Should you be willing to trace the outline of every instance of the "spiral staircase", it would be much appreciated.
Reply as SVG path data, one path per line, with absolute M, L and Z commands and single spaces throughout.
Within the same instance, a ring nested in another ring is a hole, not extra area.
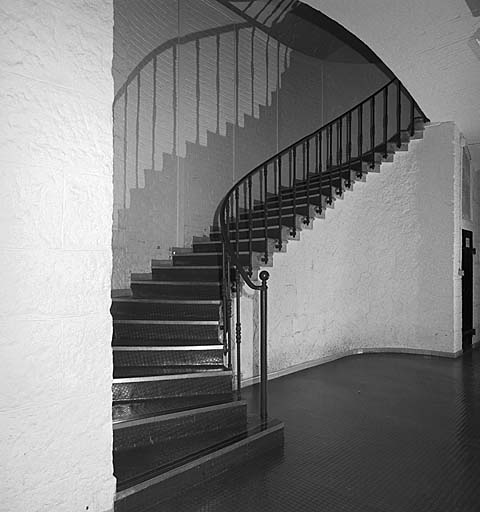
M 219 223 L 211 228 L 210 237 L 195 238 L 191 248 L 174 248 L 172 260 L 152 261 L 151 274 L 132 275 L 130 296 L 113 299 L 112 310 L 114 321 L 113 351 L 114 361 L 113 404 L 114 438 L 114 466 L 118 484 L 116 510 L 133 512 L 163 500 L 185 488 L 213 477 L 234 465 L 281 447 L 283 443 L 283 423 L 269 418 L 267 408 L 266 297 L 268 273 L 264 269 L 271 265 L 274 251 L 285 251 L 288 242 L 299 238 L 302 228 L 319 218 L 359 180 L 364 180 L 369 172 L 379 172 L 383 161 L 392 161 L 395 152 L 408 150 L 409 140 L 421 138 L 427 118 L 400 82 L 395 79 L 346 113 L 275 155 L 241 179 L 226 195 L 219 208 Z M 261 291 L 260 333 L 261 355 L 261 412 L 251 414 L 241 397 L 241 290 L 244 285 Z M 235 330 L 231 325 L 234 308 L 235 312 Z

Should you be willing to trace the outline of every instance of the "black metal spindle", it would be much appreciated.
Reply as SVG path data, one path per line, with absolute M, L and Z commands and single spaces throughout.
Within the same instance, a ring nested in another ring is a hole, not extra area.
M 400 148 L 401 146 L 401 109 L 402 111 L 401 104 L 401 85 L 400 81 L 397 81 L 397 107 L 396 111 L 397 131 L 396 135 L 397 137 L 397 147 Z
M 351 169 L 352 147 L 352 111 L 349 111 L 347 118 L 347 144 L 346 148 L 347 150 L 347 188 L 351 188 Z
M 250 175 L 247 180 L 248 194 L 248 201 L 249 223 L 248 222 L 249 230 L 249 240 L 248 244 L 249 260 L 248 258 L 249 264 L 249 276 L 253 275 L 252 252 L 252 217 L 253 213 L 252 202 L 252 179 Z
M 278 244 L 277 246 L 278 250 L 281 250 L 283 246 L 282 233 L 282 158 L 283 157 L 279 156 L 277 165 L 278 173 L 278 196 L 279 218 L 279 225 Z
M 372 158 L 371 167 L 373 168 L 375 165 L 375 96 L 372 96 L 370 102 L 370 136 L 371 148 Z
M 241 330 L 241 278 L 240 273 L 237 268 L 236 273 L 236 283 L 235 287 L 236 293 L 236 323 L 235 327 L 236 337 L 236 366 L 237 388 L 237 398 L 240 399 L 241 397 Z
M 261 419 L 264 424 L 268 418 L 267 389 L 268 372 L 267 363 L 267 306 L 267 289 L 268 291 L 267 281 L 269 278 L 269 273 L 263 269 L 259 276 L 262 283 L 260 293 L 260 373 L 260 399 Z
M 267 173 L 268 167 L 266 164 L 263 169 L 264 185 L 264 232 L 265 242 L 264 263 L 268 263 L 268 215 L 267 192 L 268 186 L 267 177 Z
M 341 167 L 343 163 L 343 118 L 341 117 L 338 122 L 338 149 L 339 147 L 338 154 L 338 165 Z M 342 167 L 339 173 L 339 180 L 338 189 L 340 195 L 343 191 L 342 183 L 343 171 Z
M 415 131 L 415 106 L 414 102 L 412 98 L 409 98 L 410 104 L 410 136 L 413 136 Z
M 329 163 L 328 161 L 329 183 L 329 202 L 331 205 L 333 198 L 333 174 L 332 170 L 333 158 L 333 126 L 331 123 L 328 128 L 328 157 Z
M 303 143 L 304 149 L 304 167 L 306 167 L 307 177 L 307 191 L 306 189 L 307 195 L 307 208 L 305 221 L 306 225 L 310 225 L 310 183 L 309 160 L 309 155 L 310 149 L 309 138 Z M 305 160 L 305 153 L 306 155 L 306 163 Z
M 240 251 L 240 244 L 239 223 L 239 186 L 237 186 L 235 190 L 235 195 L 234 193 L 235 201 L 235 248 L 237 256 L 239 255 Z
M 293 188 L 292 215 L 293 227 L 292 234 L 295 238 L 296 234 L 296 196 L 297 188 L 296 190 L 297 185 L 296 180 L 296 146 L 294 146 L 291 154 L 292 156 L 293 170 L 292 168 L 293 178 Z
M 385 159 L 388 157 L 388 86 L 386 86 L 384 90 L 383 99 L 383 112 L 384 116 L 383 121 L 383 135 L 384 151 L 383 155 Z
M 363 103 L 359 105 L 358 112 L 358 155 L 360 166 L 360 170 L 357 176 L 361 177 L 363 169 Z

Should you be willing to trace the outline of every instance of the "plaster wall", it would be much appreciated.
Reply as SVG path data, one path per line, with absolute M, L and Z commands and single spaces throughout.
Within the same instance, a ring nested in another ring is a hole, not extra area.
M 408 152 L 397 153 L 393 163 L 383 163 L 379 174 L 369 174 L 365 183 L 356 181 L 353 191 L 346 192 L 343 200 L 337 199 L 334 208 L 327 210 L 325 219 L 314 221 L 312 229 L 305 229 L 300 234 L 300 241 L 289 241 L 286 252 L 274 254 L 269 283 L 269 373 L 274 376 L 299 367 L 361 350 L 410 350 L 454 355 L 458 348 L 459 327 L 454 323 L 454 307 L 458 265 L 454 252 L 456 222 L 455 217 L 460 200 L 455 183 L 460 170 L 456 155 L 460 146 L 459 133 L 454 123 L 433 123 L 425 129 L 423 140 L 411 141 Z M 244 290 L 246 297 L 242 302 L 243 357 L 242 361 L 245 380 L 258 375 L 258 307 L 256 295 Z
M 353 7 L 351 0 L 302 0 L 307 4 L 335 20 L 358 37 L 371 48 L 404 84 L 431 120 L 436 122 L 448 120 L 455 121 L 469 145 L 475 169 L 480 169 L 480 44 L 480 20 L 471 0 L 405 0 L 401 2 L 394 0 L 363 0 L 359 9 Z
M 110 298 L 112 201 L 112 114 L 113 85 L 111 74 L 113 10 L 111 1 L 66 0 L 61 2 L 41 2 L 34 0 L 5 0 L 0 6 L 0 112 L 0 264 L 3 288 L 0 304 L 0 422 L 2 434 L 0 438 L 0 511 L 101 512 L 112 510 L 115 487 L 112 464 L 111 388 L 112 375 Z
M 226 192 L 239 178 L 282 148 L 317 128 L 381 86 L 387 79 L 375 65 L 322 61 L 287 48 L 258 29 L 245 25 L 245 20 L 213 0 L 179 0 L 175 2 L 143 0 L 134 3 L 123 0 L 115 0 L 114 71 L 115 86 L 118 91 L 137 64 L 156 47 L 169 41 L 179 42 L 158 55 L 157 68 L 151 61 L 141 72 L 140 83 L 135 79 L 127 88 L 128 102 L 123 94 L 116 100 L 114 110 L 114 217 L 113 240 L 114 262 L 112 285 L 115 290 L 129 287 L 130 272 L 149 272 L 152 258 L 168 259 L 171 247 L 191 245 L 192 237 L 208 234 L 217 206 Z M 232 29 L 217 35 L 217 30 L 232 24 L 238 25 L 238 46 Z M 201 38 L 182 42 L 184 37 L 194 32 Z M 235 53 L 238 53 L 238 73 L 235 69 Z

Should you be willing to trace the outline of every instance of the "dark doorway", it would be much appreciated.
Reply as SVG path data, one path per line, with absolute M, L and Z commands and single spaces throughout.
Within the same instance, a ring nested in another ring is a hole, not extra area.
M 472 347 L 472 337 L 475 333 L 473 326 L 473 256 L 474 252 L 473 243 L 473 232 L 466 230 L 462 230 L 462 347 L 464 351 Z

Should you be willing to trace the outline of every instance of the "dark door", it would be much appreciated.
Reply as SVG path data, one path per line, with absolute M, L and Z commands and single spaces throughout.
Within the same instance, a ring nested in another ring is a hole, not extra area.
M 474 252 L 473 243 L 473 236 L 472 231 L 462 230 L 462 316 L 462 346 L 463 350 L 468 350 L 472 345 L 472 337 L 475 333 L 473 327 L 473 256 Z

